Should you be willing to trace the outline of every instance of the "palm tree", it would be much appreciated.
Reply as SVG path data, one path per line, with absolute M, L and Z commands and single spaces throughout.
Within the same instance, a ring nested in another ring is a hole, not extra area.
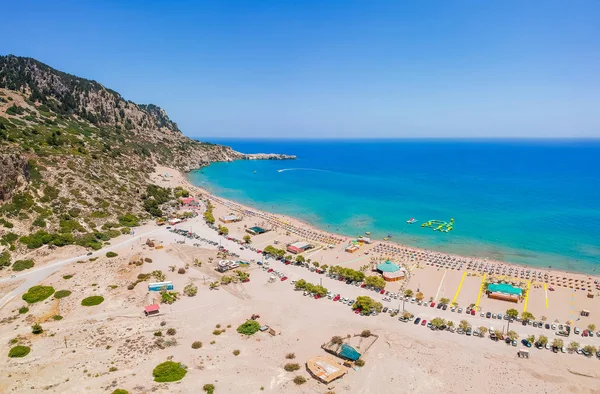
M 529 343 L 534 343 L 535 341 L 535 336 L 533 335 L 531 335 L 526 338 Z
M 507 333 L 507 337 L 512 341 L 518 340 L 519 336 L 515 331 L 511 330 L 510 329 Z
M 452 306 L 454 307 L 458 307 L 458 302 L 454 301 L 453 303 L 452 301 Z
M 417 292 L 416 297 L 416 298 L 418 301 L 422 301 L 424 297 L 423 293 L 421 292 Z
M 488 328 L 484 326 L 480 326 L 478 329 L 479 332 L 482 337 L 488 332 Z
M 440 303 L 445 305 L 449 304 L 450 300 L 447 298 L 441 298 L 440 301 Z
M 591 323 L 587 326 L 588 330 L 593 331 L 595 331 L 596 326 L 594 325 L 596 324 Z
M 539 319 L 542 321 L 546 321 L 547 319 L 547 317 L 545 316 L 543 316 Z
M 412 297 L 413 293 L 414 292 L 410 289 L 406 289 L 404 292 L 404 294 L 405 296 Z
M 452 321 L 448 321 L 447 324 L 448 327 L 454 327 L 454 322 Z

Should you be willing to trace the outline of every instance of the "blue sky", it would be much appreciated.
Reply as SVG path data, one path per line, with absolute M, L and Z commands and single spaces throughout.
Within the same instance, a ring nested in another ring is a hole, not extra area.
M 26 1 L 3 2 L 0 29 L 0 53 L 33 57 L 63 71 L 96 80 L 138 103 L 154 103 L 164 108 L 187 135 L 203 137 L 283 138 L 470 137 L 600 137 L 600 1 L 348 1 L 112 1 Z

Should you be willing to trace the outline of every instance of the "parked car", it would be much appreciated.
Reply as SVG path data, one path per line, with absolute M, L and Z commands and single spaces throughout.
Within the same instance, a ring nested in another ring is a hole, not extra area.
M 417 325 L 420 323 L 421 319 L 422 318 L 418 317 L 414 320 L 414 324 Z
M 447 310 L 448 307 L 445 303 L 442 308 L 443 310 Z
M 492 312 L 487 312 L 485 316 L 486 318 L 490 318 L 492 314 L 490 313 Z
M 433 307 L 431 308 L 435 307 L 435 302 L 431 302 L 430 305 L 430 307 Z
M 421 323 L 422 326 L 425 326 L 427 324 L 427 320 L 423 319 Z
M 474 316 L 475 316 L 476 312 L 474 309 L 472 310 L 471 311 L 471 315 Z

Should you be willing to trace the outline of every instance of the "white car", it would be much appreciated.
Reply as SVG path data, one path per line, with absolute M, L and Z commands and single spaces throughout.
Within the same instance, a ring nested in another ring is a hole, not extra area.
M 577 327 L 574 328 L 574 333 L 577 334 L 581 333 L 580 332 L 580 329 Z

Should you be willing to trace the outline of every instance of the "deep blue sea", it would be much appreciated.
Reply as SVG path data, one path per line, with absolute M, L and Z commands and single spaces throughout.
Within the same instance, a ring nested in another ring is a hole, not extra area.
M 321 228 L 351 236 L 359 236 L 370 230 L 373 238 L 381 239 L 390 233 L 392 240 L 407 245 L 480 257 L 486 257 L 533 266 L 592 273 L 600 266 L 600 141 L 467 141 L 381 140 L 373 141 L 213 140 L 245 153 L 285 153 L 299 156 L 296 161 L 239 161 L 231 163 L 217 163 L 188 175 L 193 184 L 207 187 L 217 195 L 261 209 L 297 217 Z M 423 222 L 434 219 L 446 221 L 455 218 L 454 231 L 443 233 L 419 226 Z M 411 226 L 405 222 L 413 217 L 419 221 Z

